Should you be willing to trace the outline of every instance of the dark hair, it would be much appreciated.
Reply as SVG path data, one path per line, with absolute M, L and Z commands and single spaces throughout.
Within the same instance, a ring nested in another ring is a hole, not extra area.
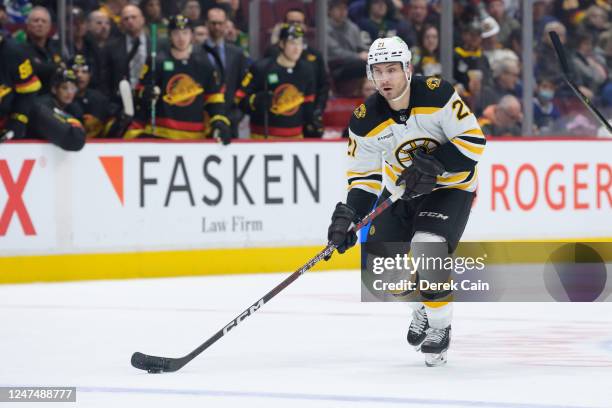
M 573 39 L 573 48 L 576 49 L 583 43 L 587 41 L 591 42 L 593 45 L 593 38 L 590 34 L 583 30 L 579 30 L 574 34 Z
M 208 19 L 208 15 L 209 11 L 217 9 L 223 11 L 226 17 L 226 19 L 229 19 L 230 14 L 227 7 L 224 7 L 220 4 L 215 4 L 206 10 L 206 19 Z
M 288 14 L 292 12 L 296 12 L 301 13 L 304 17 L 305 20 L 306 18 L 306 14 L 304 10 L 298 7 L 292 7 L 285 12 L 284 17 L 284 21 L 286 24 Z
M 439 37 L 440 33 L 440 30 L 434 25 L 427 23 L 426 23 L 421 30 L 418 35 L 418 45 L 422 52 L 422 55 L 429 55 L 428 51 L 425 49 L 424 44 L 424 39 L 426 32 L 430 30 L 431 29 L 435 29 L 437 32 Z M 438 45 L 435 51 L 434 50 L 436 58 L 438 56 L 440 48 L 440 42 L 439 38 L 438 39 Z

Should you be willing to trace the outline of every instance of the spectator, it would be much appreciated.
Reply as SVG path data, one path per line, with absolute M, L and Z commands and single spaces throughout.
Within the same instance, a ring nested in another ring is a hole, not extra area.
M 554 101 L 556 85 L 553 79 L 544 77 L 539 80 L 537 84 L 533 110 L 534 122 L 538 130 L 538 133 L 543 135 L 555 133 L 558 131 L 558 127 L 557 123 L 560 118 L 560 112 Z
M 39 139 L 46 138 L 52 143 L 65 150 L 74 151 L 81 150 L 85 143 L 85 131 L 79 119 L 80 112 L 77 106 L 72 104 L 77 91 L 76 76 L 72 70 L 59 68 L 52 76 L 50 87 L 51 92 L 38 97 L 32 111 L 32 121 L 28 125 L 28 138 Z
M 497 34 L 492 34 L 486 38 L 483 32 L 483 41 L 482 46 L 484 55 L 486 56 L 489 66 L 493 67 L 501 62 L 501 61 L 509 59 L 516 61 L 516 64 L 519 64 L 519 56 L 512 50 L 507 48 L 500 42 Z M 512 38 L 512 32 L 511 34 L 509 38 Z
M 228 19 L 234 23 L 238 30 L 244 33 L 248 32 L 248 22 L 244 13 L 241 7 L 241 0 L 216 0 L 217 5 L 225 8 L 228 13 Z
M 42 85 L 33 71 L 31 62 L 20 45 L 10 38 L 6 38 L 0 32 L 0 61 L 2 61 L 2 70 L 0 76 L 0 123 L 0 142 L 14 138 L 19 139 L 24 138 L 26 134 L 26 125 L 31 121 L 30 112 L 37 92 Z
M 521 25 L 517 20 L 507 14 L 504 0 L 489 0 L 487 6 L 488 13 L 496 20 L 499 25 L 499 31 L 497 34 L 498 41 L 505 46 L 507 46 L 510 34 L 514 29 L 520 29 Z
M 182 10 L 182 14 L 196 24 L 198 24 L 201 20 L 201 6 L 198 0 L 186 0 L 183 6 Z
M 358 20 L 357 24 L 361 30 L 367 45 L 371 44 L 377 38 L 389 37 L 397 35 L 406 41 L 409 41 L 408 34 L 408 26 L 404 21 L 396 18 L 395 8 L 390 0 L 366 0 L 366 5 L 367 17 Z
M 90 13 L 88 17 L 88 32 L 91 36 L 95 43 L 100 49 L 104 49 L 105 45 L 109 38 L 111 30 L 111 23 L 109 17 L 100 10 L 97 10 Z
M 515 96 L 507 95 L 500 99 L 498 104 L 487 107 L 483 113 L 483 116 L 479 119 L 479 123 L 485 135 L 496 136 L 517 136 L 521 135 L 521 123 L 523 117 L 519 100 Z
M 563 75 L 561 69 L 560 64 L 550 62 L 557 61 L 557 55 L 553 48 L 548 32 L 555 31 L 558 35 L 561 43 L 566 45 L 566 27 L 558 21 L 554 21 L 549 23 L 545 26 L 541 43 L 536 49 L 535 70 L 536 77 L 542 77 L 555 78 L 555 80 L 562 81 Z M 566 52 L 572 78 L 581 91 L 591 93 L 589 89 L 583 86 L 581 77 L 575 74 L 573 52 L 571 48 L 566 48 Z M 568 96 L 573 94 L 570 88 L 565 84 L 557 89 L 558 96 Z
M 82 113 L 82 122 L 84 126 L 87 138 L 92 138 L 105 136 L 105 128 L 107 123 L 111 118 L 111 112 L 120 110 L 117 106 L 111 104 L 106 96 L 97 90 L 89 88 L 92 76 L 88 60 L 85 55 L 78 54 L 68 63 L 76 76 L 77 93 L 73 103 L 78 106 L 78 110 Z
M 265 58 L 252 65 L 242 82 L 241 87 L 236 93 L 236 101 L 244 112 L 250 114 L 251 137 L 256 138 L 303 138 L 305 128 L 312 127 L 316 128 L 323 126 L 313 122 L 314 85 L 316 80 L 310 66 L 299 59 L 303 49 L 303 39 L 304 33 L 300 25 L 285 25 L 281 31 L 279 45 L 281 52 L 276 58 Z
M 483 54 L 482 47 L 482 28 L 479 20 L 474 20 L 463 25 L 462 40 L 462 44 L 454 49 L 454 78 L 456 82 L 455 88 L 460 96 L 465 99 L 472 108 L 480 106 L 480 98 L 484 80 L 490 77 L 490 68 L 486 58 Z
M 348 19 L 348 9 L 346 0 L 329 0 L 329 15 L 327 31 L 327 49 L 331 74 L 338 94 L 354 96 L 354 89 L 359 89 L 355 84 L 360 82 L 366 75 L 365 69 L 367 58 L 367 47 L 361 39 L 359 28 L 353 22 Z
M 366 78 L 364 78 L 363 81 L 361 88 L 361 97 L 364 101 L 371 96 L 377 92 L 378 92 L 375 85 L 373 81 L 369 80 Z
M 207 11 L 207 25 L 210 37 L 206 40 L 204 49 L 207 50 L 209 60 L 222 74 L 223 82 L 225 86 L 225 111 L 230 121 L 231 133 L 234 137 L 238 137 L 238 125 L 243 116 L 242 111 L 234 105 L 233 100 L 235 93 L 239 87 L 242 79 L 246 74 L 248 67 L 247 58 L 239 47 L 225 41 L 225 34 L 228 20 L 225 8 L 213 7 Z
M 544 30 L 545 25 L 551 22 L 556 20 L 551 14 L 552 4 L 553 0 L 534 0 L 533 5 L 533 13 L 534 39 L 539 42 L 542 37 Z M 517 31 L 520 33 L 520 28 L 514 28 L 513 33 Z M 506 45 L 511 48 L 513 48 L 508 42 Z M 519 40 L 520 40 L 520 35 L 518 36 Z
M 576 46 L 573 55 L 573 63 L 577 77 L 580 77 L 580 82 L 583 87 L 588 89 L 587 97 L 592 98 L 597 94 L 600 88 L 606 81 L 608 77 L 608 71 L 606 68 L 604 59 L 594 53 L 593 48 L 592 38 L 590 34 L 583 32 L 577 32 L 574 37 Z
M 439 58 L 439 33 L 437 27 L 430 25 L 425 25 L 421 31 L 418 41 L 418 46 L 413 54 L 414 73 L 418 75 L 431 76 L 441 76 L 442 72 L 442 67 Z
M 48 10 L 42 6 L 38 6 L 33 8 L 27 18 L 26 25 L 27 40 L 25 47 L 27 55 L 32 63 L 35 75 L 39 78 L 42 84 L 42 92 L 49 92 L 51 80 L 62 60 L 59 42 L 50 38 L 51 26 L 51 17 Z
M 144 30 L 144 18 L 140 9 L 136 6 L 132 5 L 128 5 L 121 11 L 121 26 L 124 34 L 110 41 L 105 50 L 105 70 L 103 78 L 103 86 L 104 91 L 112 100 L 117 101 L 117 93 L 119 82 L 123 79 L 127 79 L 130 83 L 133 90 L 137 84 L 139 76 L 148 54 L 150 46 L 148 38 Z
M 510 59 L 512 58 L 499 61 L 492 69 L 493 77 L 493 84 L 490 86 L 488 85 L 483 88 L 480 107 L 482 108 L 499 103 L 502 97 L 506 95 L 511 95 L 518 96 L 517 87 L 520 77 L 520 69 L 518 59 Z
M 327 102 L 329 95 L 330 86 L 325 62 L 321 53 L 304 42 L 304 47 L 299 59 L 310 66 L 315 75 L 315 98 L 313 110 L 313 114 L 316 119 L 316 123 L 322 123 L 322 118 Z M 300 26 L 305 33 L 307 29 L 305 11 L 295 8 L 289 10 L 286 14 L 284 20 L 284 24 L 295 24 Z M 281 51 L 277 43 L 266 51 L 266 57 L 277 57 Z M 305 137 L 322 137 L 324 128 L 316 129 L 315 134 L 305 134 Z
M 168 36 L 167 28 L 168 22 L 163 16 L 162 13 L 161 0 L 141 0 L 138 5 L 145 19 L 145 24 L 149 27 L 153 24 L 157 24 L 157 35 L 159 39 L 166 39 Z
M 437 27 L 439 25 L 439 21 L 433 16 L 429 15 L 428 0 L 409 0 L 404 8 L 408 23 L 406 39 L 407 44 L 412 47 L 418 44 L 419 40 L 422 36 L 422 32 L 426 25 Z
M 592 43 L 597 44 L 602 33 L 610 28 L 610 23 L 608 13 L 601 7 L 597 5 L 592 5 L 585 11 L 585 17 L 580 24 L 578 28 L 579 31 L 589 34 L 591 38 Z
M 233 21 L 230 18 L 227 23 L 226 38 L 227 41 L 241 48 L 246 56 L 250 55 L 249 54 L 249 40 L 248 35 L 244 32 L 238 29 Z
M 99 10 L 108 17 L 111 25 L 110 36 L 113 37 L 117 37 L 121 35 L 121 30 L 118 28 L 121 26 L 122 20 L 121 14 L 123 10 L 128 4 L 128 0 L 106 0 L 100 3 L 101 5 Z
M 71 17 L 66 20 L 68 21 L 72 20 L 72 41 L 70 49 L 70 59 L 78 54 L 83 56 L 89 61 L 88 65 L 88 69 L 91 76 L 91 80 L 89 85 L 93 88 L 99 88 L 101 80 L 102 54 L 101 49 L 97 46 L 95 40 L 88 32 L 84 13 L 80 8 L 74 7 L 71 13 Z
M 206 41 L 209 37 L 209 31 L 207 25 L 204 23 L 196 23 L 194 26 L 194 44 L 198 46 L 203 46 Z

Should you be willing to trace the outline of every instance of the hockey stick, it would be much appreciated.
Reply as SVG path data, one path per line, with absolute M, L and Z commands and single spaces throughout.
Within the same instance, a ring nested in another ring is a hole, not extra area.
M 554 31 L 550 31 L 549 35 L 556 53 L 559 60 L 564 77 L 569 86 L 582 102 L 600 121 L 607 129 L 612 134 L 612 126 L 608 121 L 596 108 L 592 103 L 590 99 L 583 94 L 572 80 L 571 81 L 570 74 L 571 74 L 564 48 L 559 38 L 558 34 Z
M 156 68 L 157 46 L 157 24 L 153 23 L 151 26 L 151 72 L 152 90 L 156 85 Z M 157 98 L 153 97 L 151 101 L 151 126 L 152 136 L 155 136 L 156 130 L 156 108 Z
M 194 350 L 185 356 L 178 358 L 173 358 L 152 356 L 137 352 L 132 355 L 131 364 L 136 368 L 147 371 L 150 373 L 173 372 L 180 369 L 216 342 L 245 319 L 253 314 L 269 301 L 303 274 L 314 266 L 323 259 L 333 253 L 336 248 L 332 243 L 328 243 L 327 246 L 300 268 L 294 272 L 283 281 L 232 320 L 214 335 Z M 352 230 L 357 231 L 368 224 L 401 197 L 402 192 L 394 194 L 385 200 L 374 209 L 355 225 L 351 226 Z

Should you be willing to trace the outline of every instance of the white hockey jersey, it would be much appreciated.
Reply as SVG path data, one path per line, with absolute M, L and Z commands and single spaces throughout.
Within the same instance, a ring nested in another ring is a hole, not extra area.
M 391 109 L 385 99 L 377 93 L 369 98 L 354 111 L 349 125 L 348 168 L 347 172 L 349 195 L 351 190 L 358 189 L 378 196 L 384 185 L 392 194 L 397 188 L 395 184 L 398 177 L 404 169 L 410 166 L 414 152 L 419 148 L 433 155 L 444 164 L 446 172 L 438 177 L 436 189 L 453 188 L 469 191 L 475 191 L 477 186 L 477 175 L 476 164 L 483 152 L 486 140 L 475 116 L 454 90 L 450 83 L 435 77 L 424 77 L 414 76 L 411 82 L 410 103 L 408 109 L 398 112 Z

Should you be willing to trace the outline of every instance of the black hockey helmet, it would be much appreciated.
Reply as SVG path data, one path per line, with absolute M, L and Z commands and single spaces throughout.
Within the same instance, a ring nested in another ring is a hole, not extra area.
M 183 15 L 179 14 L 177 15 L 169 16 L 168 31 L 179 29 L 193 29 L 192 21 L 187 17 Z
M 72 58 L 70 59 L 68 65 L 72 70 L 83 69 L 86 71 L 89 71 L 91 67 L 85 55 L 81 54 L 77 54 Z
M 291 24 L 284 23 L 281 27 L 279 38 L 281 40 L 289 40 L 296 39 L 304 37 L 304 31 L 301 25 L 295 23 Z
M 62 68 L 58 68 L 54 74 L 51 80 L 51 86 L 53 87 L 58 86 L 66 82 L 73 82 L 76 86 L 77 82 L 77 78 L 75 72 L 71 69 Z

